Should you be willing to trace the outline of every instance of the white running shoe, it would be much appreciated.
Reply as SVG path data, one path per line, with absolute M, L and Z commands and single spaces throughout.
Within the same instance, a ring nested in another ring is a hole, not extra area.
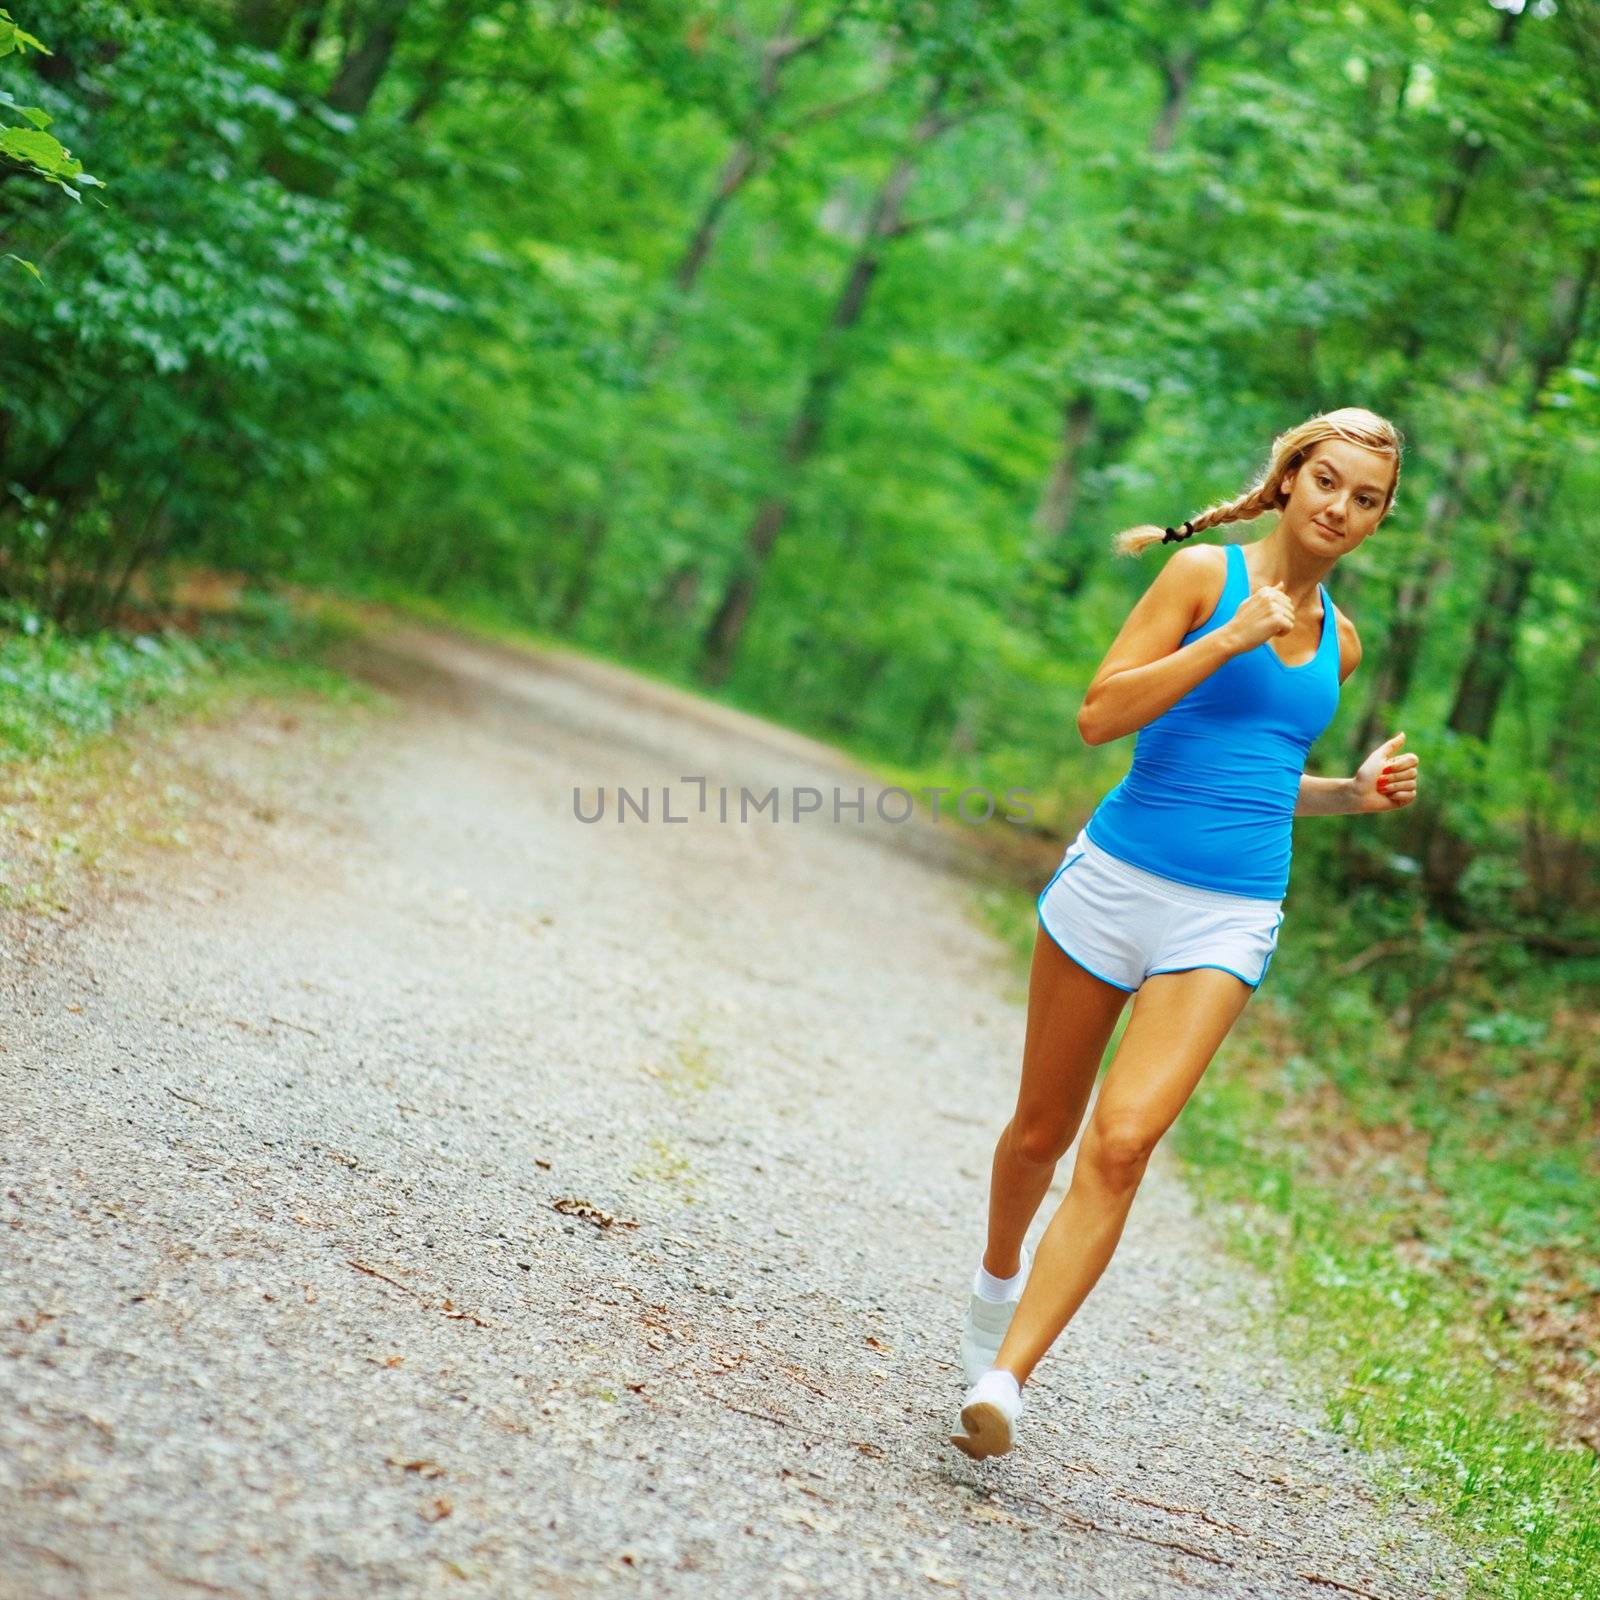
M 1013 1448 L 1016 1424 L 1020 1417 L 1024 1402 L 1013 1374 L 1003 1369 L 990 1369 L 965 1394 L 959 1421 L 964 1433 L 951 1435 L 951 1442 L 974 1460 L 1008 1453 Z
M 1022 1251 L 1018 1285 L 1013 1298 L 1004 1302 L 994 1302 L 971 1291 L 961 1342 L 961 1356 L 965 1380 L 970 1385 L 993 1366 L 1031 1267 L 1031 1257 L 1025 1246 Z

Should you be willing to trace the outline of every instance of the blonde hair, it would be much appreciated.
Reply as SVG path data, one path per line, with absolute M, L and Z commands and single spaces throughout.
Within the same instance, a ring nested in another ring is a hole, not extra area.
M 1385 517 L 1392 508 L 1399 480 L 1403 440 L 1400 431 L 1386 419 L 1363 407 L 1345 407 L 1314 416 L 1274 438 L 1270 459 L 1256 483 L 1234 499 L 1209 506 L 1174 531 L 1148 524 L 1122 530 L 1111 543 L 1118 555 L 1137 555 L 1153 543 L 1166 542 L 1169 530 L 1181 539 L 1226 523 L 1252 519 L 1282 507 L 1286 499 L 1281 486 L 1284 476 L 1305 462 L 1316 445 L 1336 437 L 1372 450 L 1394 455 L 1395 470 L 1383 511 Z

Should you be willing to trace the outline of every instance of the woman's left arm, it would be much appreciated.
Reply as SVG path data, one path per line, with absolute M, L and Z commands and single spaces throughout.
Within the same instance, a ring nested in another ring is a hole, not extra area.
M 1413 753 L 1396 753 L 1406 734 L 1400 732 L 1376 748 L 1363 762 L 1353 777 L 1339 778 L 1302 774 L 1293 816 L 1356 814 L 1393 811 L 1410 804 L 1416 797 L 1419 768 L 1419 758 Z
M 1416 795 L 1420 759 L 1413 753 L 1395 754 L 1405 737 L 1402 731 L 1384 742 L 1365 759 L 1352 778 L 1333 778 L 1302 774 L 1293 816 L 1359 814 L 1397 810 L 1413 802 Z M 1361 658 L 1361 645 L 1355 626 L 1343 613 L 1336 613 L 1341 651 L 1341 687 L 1353 673 Z

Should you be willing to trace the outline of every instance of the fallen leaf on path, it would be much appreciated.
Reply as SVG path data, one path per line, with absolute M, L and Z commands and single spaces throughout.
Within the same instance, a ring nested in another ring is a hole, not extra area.
M 550 1202 L 553 1209 L 564 1214 L 574 1216 L 590 1222 L 602 1229 L 608 1229 L 614 1226 L 636 1228 L 639 1224 L 634 1220 L 619 1218 L 585 1200 L 572 1197 L 560 1197 Z
M 404 1471 L 414 1473 L 426 1478 L 437 1478 L 445 1475 L 445 1469 L 435 1461 L 428 1458 L 421 1458 L 408 1461 L 393 1457 L 385 1457 L 385 1463 L 399 1468 Z
M 419 1515 L 425 1520 L 432 1522 L 437 1522 L 451 1515 L 453 1508 L 452 1503 L 444 1497 L 438 1497 L 429 1506 L 419 1510 Z

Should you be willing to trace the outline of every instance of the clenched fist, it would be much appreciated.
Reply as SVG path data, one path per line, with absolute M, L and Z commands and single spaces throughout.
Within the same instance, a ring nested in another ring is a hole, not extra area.
M 1396 754 L 1406 735 L 1401 731 L 1376 748 L 1359 767 L 1354 779 L 1356 797 L 1361 811 L 1388 811 L 1409 805 L 1416 797 L 1419 772 L 1419 757 L 1413 753 Z
M 1289 632 L 1295 624 L 1296 607 L 1279 582 L 1259 587 L 1241 603 L 1224 629 L 1240 653 L 1251 649 L 1271 638 Z

